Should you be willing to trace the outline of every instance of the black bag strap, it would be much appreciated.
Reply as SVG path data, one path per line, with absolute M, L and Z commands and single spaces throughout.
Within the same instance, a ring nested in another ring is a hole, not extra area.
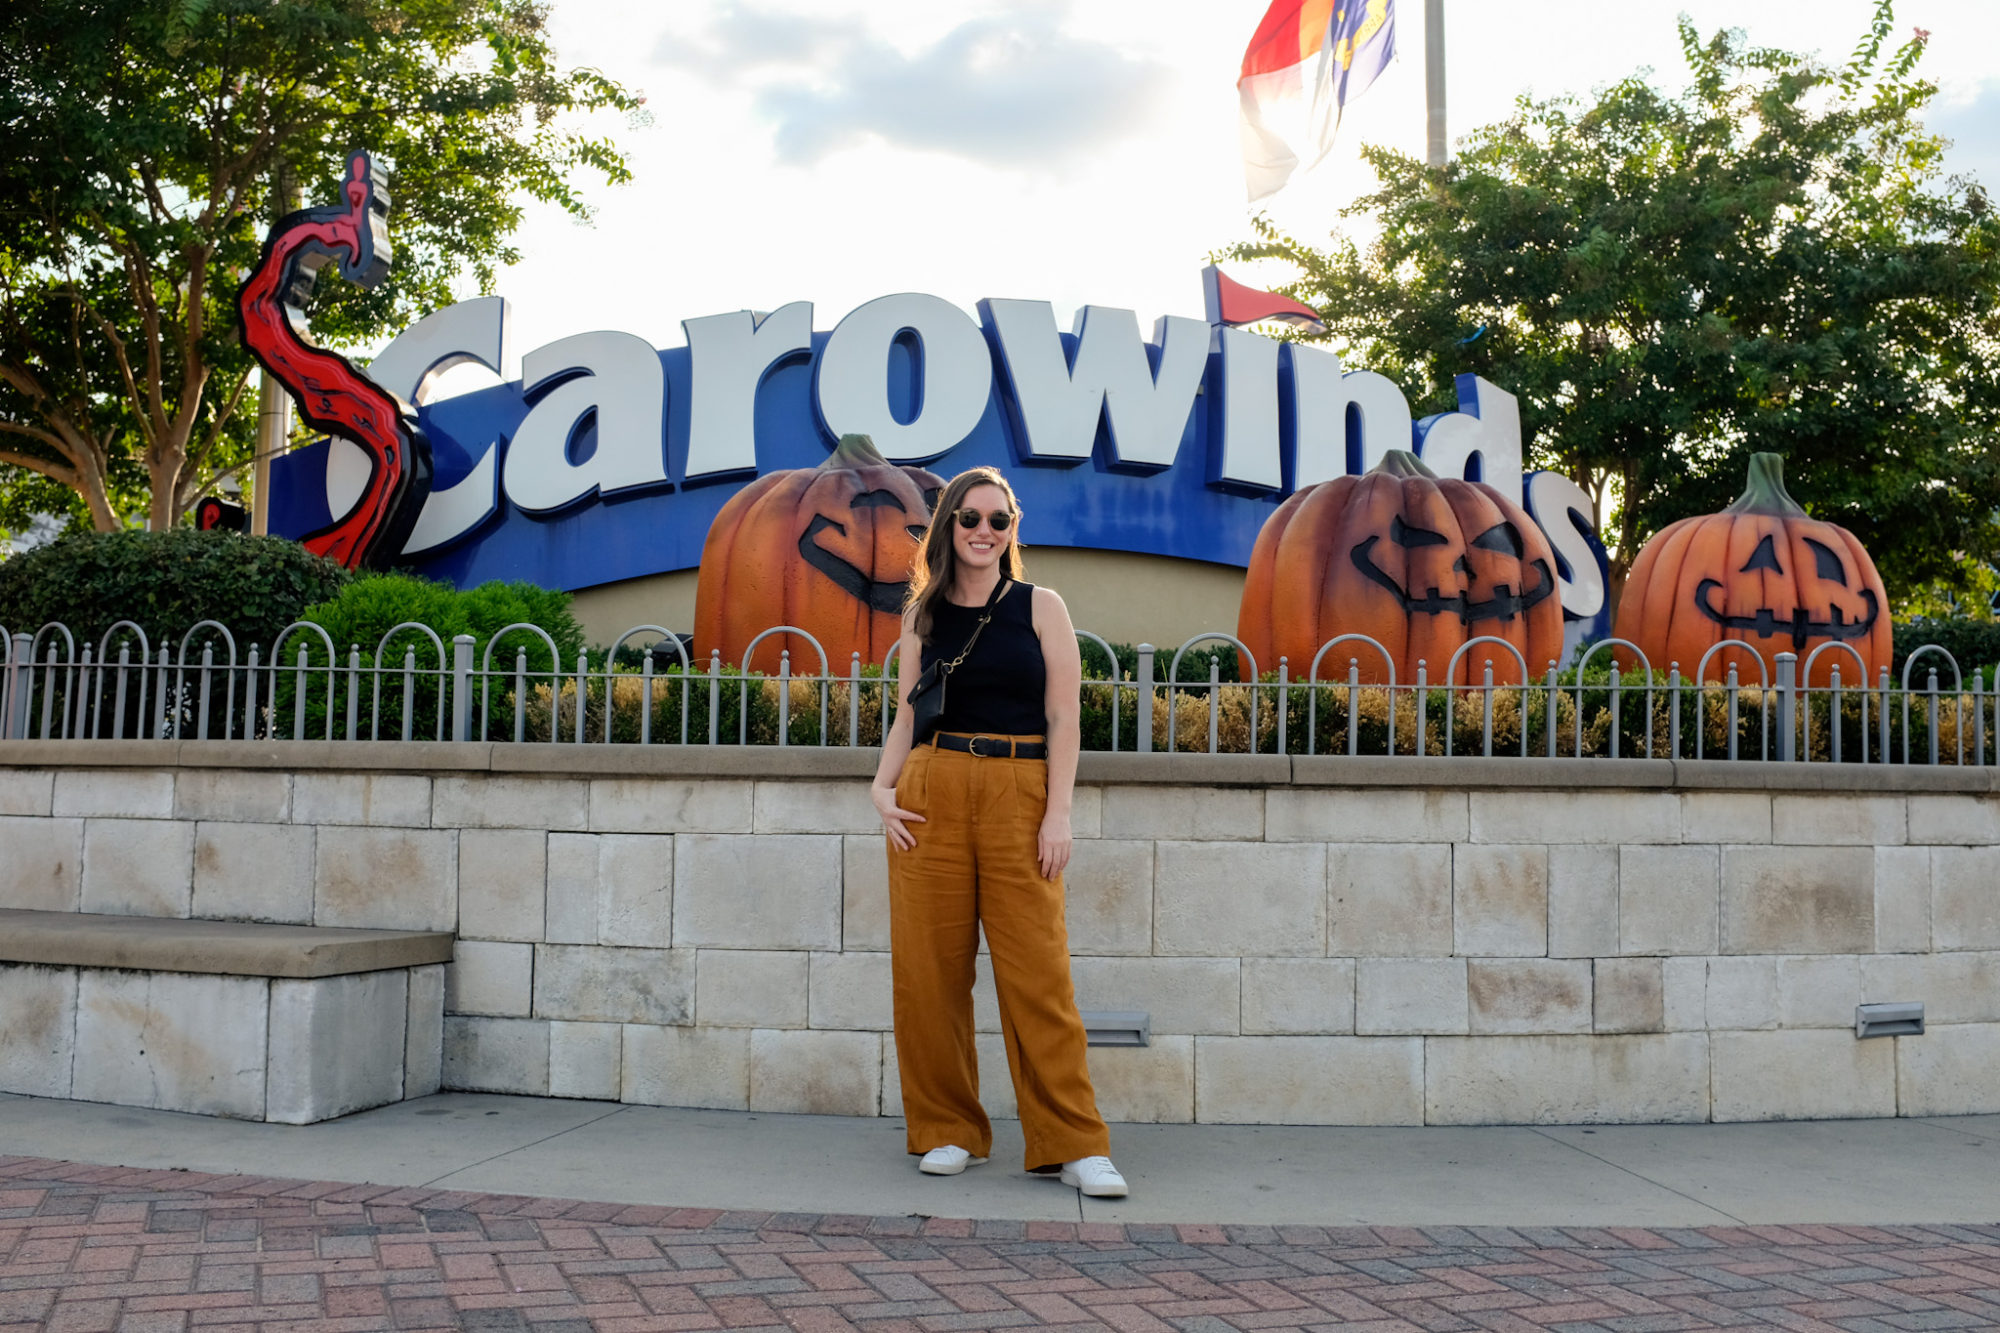
M 948 663 L 939 662 L 940 676 L 946 676 L 966 660 L 987 624 L 992 618 L 997 602 L 1012 581 L 1004 577 L 999 580 L 984 607 L 980 618 L 960 653 Z

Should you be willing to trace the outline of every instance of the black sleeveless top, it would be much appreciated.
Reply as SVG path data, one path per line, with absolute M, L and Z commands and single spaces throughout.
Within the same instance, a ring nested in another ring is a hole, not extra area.
M 944 731 L 1012 735 L 1045 735 L 1047 726 L 1045 710 L 1046 667 L 1041 644 L 1032 624 L 1033 585 L 1017 581 L 1009 586 L 994 607 L 993 617 L 964 661 L 950 672 L 946 688 L 946 702 L 939 729 Z M 943 599 L 934 606 L 931 636 L 921 652 L 921 667 L 957 657 L 978 624 L 984 606 L 962 607 Z

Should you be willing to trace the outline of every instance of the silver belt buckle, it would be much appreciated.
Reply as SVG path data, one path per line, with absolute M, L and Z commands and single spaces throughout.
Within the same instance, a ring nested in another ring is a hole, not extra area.
M 971 752 L 977 757 L 1005 757 L 1011 750 L 1011 743 L 1007 743 L 1007 749 L 989 751 L 981 748 L 982 743 L 992 738 L 981 736 L 973 736 L 969 742 Z

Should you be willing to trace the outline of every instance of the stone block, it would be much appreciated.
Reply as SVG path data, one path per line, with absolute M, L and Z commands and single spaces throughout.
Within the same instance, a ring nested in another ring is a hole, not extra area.
M 990 954 L 986 952 L 982 941 L 981 950 L 975 960 L 975 972 L 972 996 L 975 1031 L 982 1033 L 999 1033 L 1002 1027 L 996 986 L 992 969 Z M 1076 963 L 1080 960 L 1072 959 L 1073 979 L 1077 972 Z M 1080 1003 L 1079 1007 L 1086 1008 L 1112 1006 L 1093 1006 Z
M 814 1028 L 887 1031 L 893 1028 L 893 983 L 889 953 L 844 953 L 816 952 L 810 955 L 810 1026 Z M 761 1026 L 799 1026 L 804 1024 L 770 1024 Z
M 1777 959 L 1778 1019 L 1783 1028 L 1853 1028 L 1861 991 L 1860 958 L 1852 956 L 1828 955 Z
M 1418 1038 L 1207 1036 L 1196 1039 L 1196 1118 L 1203 1123 L 1368 1125 L 1414 1125 L 1423 1123 L 1424 1042 Z
M 597 940 L 600 944 L 629 947 L 664 948 L 671 944 L 672 925 L 673 837 L 662 835 L 637 834 L 600 834 L 598 848 L 598 905 Z
M 872 1032 L 762 1029 L 750 1032 L 749 1110 L 822 1115 L 875 1116 L 880 1110 L 881 1036 Z
M 1426 1123 L 1454 1125 L 1697 1122 L 1709 1118 L 1707 1039 L 1695 1032 L 1651 1035 L 1601 1035 L 1433 1038 L 1426 1044 Z
M 1546 847 L 1461 843 L 1453 852 L 1454 953 L 1463 956 L 1536 957 L 1547 953 L 1548 887 L 1548 852 Z
M 829 835 L 688 835 L 677 835 L 673 907 L 674 941 L 677 945 L 753 949 L 838 949 L 841 935 L 841 838 Z
M 83 969 L 79 974 L 72 1096 L 78 1100 L 259 1120 L 265 1117 L 268 985 L 264 979 L 169 973 Z
M 462 936 L 474 939 L 537 942 L 544 938 L 546 907 L 548 834 L 539 830 L 496 830 L 468 829 L 458 834 L 459 931 Z
M 890 947 L 890 920 L 885 839 L 879 835 L 849 835 L 842 840 L 842 881 L 843 887 L 842 948 L 855 951 L 886 950 Z
M 1826 793 L 1773 796 L 1773 840 L 1776 844 L 1821 847 L 1837 845 L 1892 845 L 1904 843 L 1908 836 L 1907 799 L 1900 795 L 1869 795 Z
M 1759 844 L 1772 842 L 1772 798 L 1768 793 L 1749 791 L 1697 791 L 1681 793 L 1682 842 L 1699 844 L 1748 843 Z
M 628 1103 L 742 1111 L 749 1108 L 751 1030 L 746 1029 L 627 1026 L 624 1031 L 620 1100 Z
M 82 911 L 95 913 L 184 918 L 190 915 L 195 824 L 189 822 L 147 819 L 90 819 L 85 822 Z
M 1092 1047 L 1086 1055 L 1099 1115 L 1107 1121 L 1117 1123 L 1191 1123 L 1195 1113 L 1195 1037 L 1169 1036 L 1156 1039 L 1149 1047 Z
M 542 938 L 549 943 L 590 944 L 597 942 L 601 905 L 599 834 L 547 833 L 547 862 L 545 916 Z
M 866 783 L 846 781 L 758 781 L 753 796 L 753 828 L 758 834 L 797 833 L 881 834 L 882 824 Z
M 1147 955 L 1153 950 L 1154 848 L 1153 842 L 1095 839 L 1074 842 L 1072 859 L 1064 875 L 1069 948 L 1076 953 L 1103 955 Z
M 1665 955 L 1710 954 L 1717 951 L 1719 936 L 1719 850 L 1712 846 L 1628 846 L 1619 848 L 1618 918 L 1620 951 L 1628 954 Z
M 179 819 L 252 824 L 285 822 L 290 816 L 292 777 L 289 773 L 267 771 L 183 769 L 174 776 L 175 816 Z
M 1930 1025 L 1922 1036 L 1895 1038 L 1898 1114 L 1904 1116 L 1944 1116 L 2000 1113 L 2000 1023 Z
M 902 1117 L 904 1112 L 900 1080 L 900 1069 L 893 1036 L 883 1037 L 882 1044 L 881 1087 L 882 1115 L 886 1117 Z M 998 1118 L 988 1107 L 989 1118 Z M 982 1079 L 981 1087 L 983 1095 L 986 1086 Z
M 1967 953 L 1922 955 L 1880 955 L 1861 959 L 1862 986 L 1861 1003 L 1923 1001 L 1929 1024 L 1978 1023 L 2000 1021 L 2000 953 Z
M 547 944 L 535 946 L 534 1014 L 541 1018 L 583 1022 L 682 1025 L 695 1021 L 695 951 L 689 950 L 637 949 Z
M 1976 847 L 1938 847 L 1931 850 L 1932 903 L 1931 916 L 1934 945 L 1940 951 L 2000 949 L 2000 846 Z M 89 886 L 86 870 L 86 900 Z
M 1071 966 L 1077 1005 L 1084 1010 L 1145 1010 L 1151 1015 L 1152 1031 L 1158 1036 L 1239 1032 L 1241 984 L 1238 958 L 1157 958 L 1075 957 Z M 981 1029 L 997 1028 L 997 1023 L 981 1022 Z M 975 1009 L 979 1008 L 979 987 L 975 985 Z M 981 960 L 982 976 L 988 975 L 985 960 Z
M 446 967 L 440 963 L 408 968 L 407 1024 L 404 1061 L 404 1095 L 406 1099 L 427 1096 L 438 1091 L 442 1080 L 443 1009 Z
M 1260 840 L 1264 837 L 1265 795 L 1262 789 L 1115 785 L 1104 787 L 1101 837 L 1130 839 Z
M 1875 919 L 1874 884 L 1875 849 L 1871 847 L 1727 847 L 1722 854 L 1721 952 L 1735 954 L 1857 953 L 1873 952 Z
M 1242 1032 L 1247 1035 L 1318 1035 L 1351 1034 L 1354 1027 L 1355 963 L 1349 959 L 1270 958 L 1242 960 Z
M 321 825 L 370 825 L 423 828 L 431 826 L 432 780 L 423 776 L 399 774 L 299 773 L 293 778 L 292 819 L 295 823 Z
M 615 1101 L 620 1098 L 622 1027 L 616 1024 L 557 1021 L 549 1024 L 550 1095 L 555 1097 Z
M 1474 959 L 1467 963 L 1470 1032 L 1477 1033 L 1519 1035 L 1591 1032 L 1592 1028 L 1592 978 L 1590 961 L 1527 958 Z
M 1931 848 L 1902 846 L 1875 848 L 1875 913 L 1876 949 L 1880 952 L 1928 952 L 1932 946 L 1932 871 Z
M 744 833 L 752 832 L 752 781 L 712 778 L 642 778 L 596 778 L 589 782 L 588 813 L 590 831 L 670 834 L 687 832 Z
M 1767 1032 L 1716 1032 L 1709 1038 L 1714 1118 L 1717 1122 L 1799 1119 L 1886 1117 L 1897 1115 L 1896 1040 L 1857 1041 L 1851 1030 L 1788 1030 Z
M 580 830 L 586 828 L 588 787 L 584 780 L 519 776 L 442 776 L 434 780 L 431 823 L 442 828 L 518 828 L 556 830 Z
M 52 911 L 79 911 L 82 875 L 84 821 L 80 819 L 0 816 L 0 843 L 7 851 L 0 859 L 0 907 Z
M 278 1123 L 310 1124 L 399 1100 L 404 1096 L 404 1054 L 407 1031 L 407 970 L 388 970 L 306 980 L 274 979 L 270 982 L 269 1058 L 265 1119 Z
M 1777 960 L 1769 957 L 1724 957 L 1709 960 L 1705 1008 L 1707 1025 L 1712 1030 L 1757 1030 L 1778 1028 L 1780 1013 Z
M 1704 958 L 1668 958 L 1660 959 L 1663 1019 L 1666 1031 L 1705 1031 L 1707 1027 L 1706 1000 L 1708 959 Z
M 1018 1098 L 1002 1034 L 997 1031 L 975 1033 L 975 1059 L 979 1100 L 990 1119 L 1019 1119 Z M 884 1047 L 894 1048 L 894 1033 L 885 1033 L 882 1038 Z M 898 1115 L 901 1111 L 901 1090 L 899 1085 L 895 1093 Z M 891 1065 L 897 1077 L 900 1081 L 900 1065 Z M 885 1083 L 884 1090 L 886 1108 L 889 1089 Z
M 541 1096 L 549 1096 L 550 1054 L 549 1023 L 531 1019 L 446 1016 L 443 1021 L 442 1088 L 453 1091 L 478 1091 Z
M 102 818 L 167 819 L 174 815 L 174 773 L 161 771 L 67 769 L 56 772 L 50 812 L 57 816 Z
M 1328 847 L 1329 955 L 1346 957 L 1449 956 L 1452 951 L 1452 918 L 1451 847 L 1445 844 L 1409 845 L 1332 844 Z
M 1591 958 L 1619 952 L 1619 848 L 1565 844 L 1548 848 L 1548 952 L 1550 957 Z
M 1914 794 L 1907 796 L 1909 842 L 1916 844 L 1988 846 L 2000 843 L 2000 801 L 1990 796 Z
M 391 929 L 453 931 L 456 927 L 456 834 L 450 831 L 384 827 L 328 827 L 319 828 L 316 841 L 314 925 Z
M 313 920 L 315 829 L 305 826 L 265 823 L 204 822 L 194 826 L 192 916 L 208 919 L 308 924 Z
M 1357 961 L 1355 1032 L 1365 1035 L 1463 1034 L 1469 1030 L 1469 1002 L 1466 960 L 1458 958 L 1436 959 L 1362 959 Z
M 533 1009 L 535 961 L 533 944 L 522 942 L 486 942 L 461 939 L 455 942 L 453 962 L 446 972 L 446 1012 L 456 1015 L 528 1017 Z
M 1075 839 L 1095 839 L 1102 836 L 1103 788 L 1093 785 L 1079 785 L 1073 788 L 1072 805 L 1072 832 Z
M 1643 958 L 1600 958 L 1593 961 L 1593 1003 L 1592 1030 L 1599 1033 L 1652 1033 L 1666 1030 L 1662 959 Z
M 695 1021 L 701 1027 L 808 1027 L 808 955 L 801 951 L 765 951 L 704 949 L 696 951 L 696 982 Z
M 1327 877 L 1325 848 L 1316 844 L 1223 845 L 1211 842 L 1158 842 L 1154 876 L 1155 952 L 1164 955 L 1322 955 L 1326 954 Z
M 61 1099 L 70 1096 L 77 1009 L 78 972 L 74 969 L 0 963 L 0 1030 L 0 1092 Z
M 1571 843 L 1622 844 L 1675 843 L 1681 840 L 1681 808 L 1676 794 L 1660 792 L 1504 790 L 1470 792 L 1471 841 L 1502 844 Z
M 54 773 L 46 771 L 39 772 L 28 770 L 0 770 L 0 816 L 49 816 L 52 812 Z
M 1313 841 L 1339 843 L 1449 843 L 1465 841 L 1469 833 L 1468 801 L 1465 792 L 1425 789 L 1274 788 L 1266 794 L 1265 820 L 1267 841 Z

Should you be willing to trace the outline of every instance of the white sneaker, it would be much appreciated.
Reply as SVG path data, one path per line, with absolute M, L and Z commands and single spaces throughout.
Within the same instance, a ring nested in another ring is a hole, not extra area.
M 1084 1196 L 1116 1198 L 1128 1196 L 1128 1184 L 1106 1156 L 1091 1156 L 1063 1164 L 1060 1176 L 1062 1183 L 1077 1188 Z
M 967 1166 L 983 1164 L 989 1159 L 981 1156 L 975 1156 L 958 1146 L 948 1145 L 930 1150 L 924 1155 L 919 1164 L 919 1170 L 926 1174 L 944 1176 L 960 1174 Z

